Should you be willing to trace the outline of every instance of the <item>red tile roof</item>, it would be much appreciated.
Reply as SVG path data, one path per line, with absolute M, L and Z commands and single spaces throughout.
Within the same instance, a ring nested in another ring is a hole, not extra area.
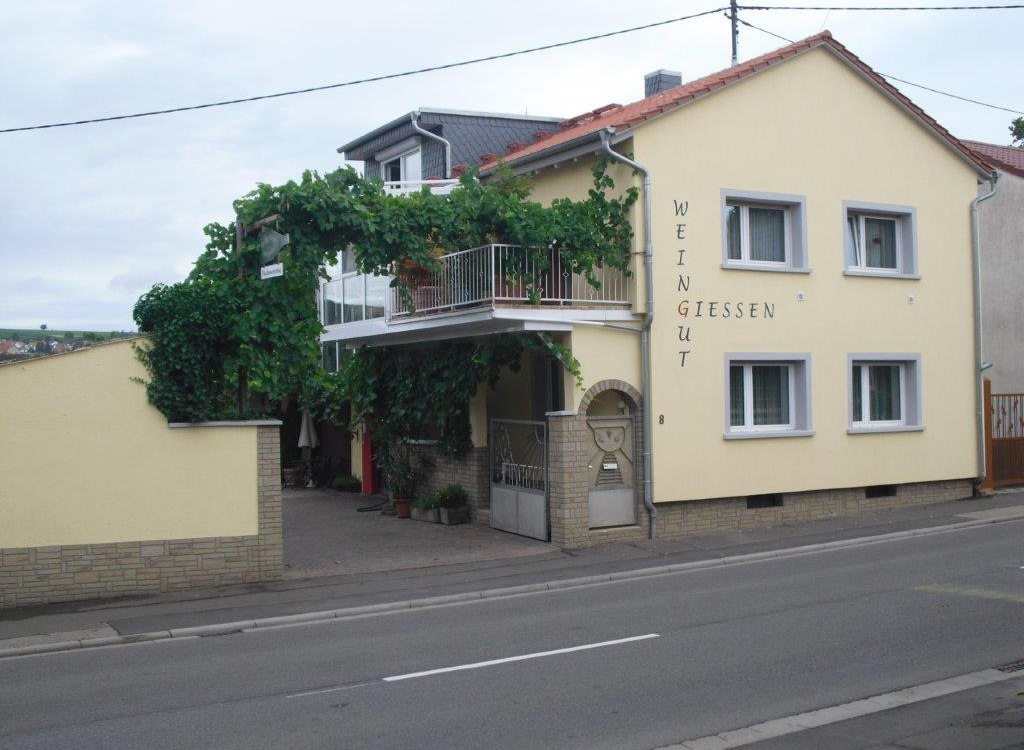
M 962 142 L 998 168 L 1020 177 L 1024 177 L 1024 147 L 1003 146 L 964 139 Z
M 619 131 L 630 129 L 648 120 L 678 108 L 803 53 L 819 47 L 828 48 L 846 61 L 882 90 L 889 95 L 982 172 L 987 174 L 992 169 L 983 158 L 963 144 L 931 117 L 839 42 L 827 30 L 818 34 L 715 73 L 627 105 L 608 105 L 562 123 L 558 132 L 505 156 L 485 160 L 481 165 L 483 171 L 495 167 L 500 159 L 509 164 L 518 163 L 531 156 L 607 128 Z

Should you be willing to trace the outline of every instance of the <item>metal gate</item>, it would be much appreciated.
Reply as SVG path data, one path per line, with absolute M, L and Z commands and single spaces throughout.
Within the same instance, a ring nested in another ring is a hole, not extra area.
M 588 481 L 589 528 L 599 528 L 634 525 L 636 521 L 635 454 L 635 426 L 632 416 L 588 416 L 587 423 L 591 438 L 588 459 Z
M 491 526 L 501 530 L 546 541 L 550 540 L 548 497 L 547 430 L 545 421 L 491 420 L 490 461 Z
M 988 404 L 988 433 L 989 445 L 988 454 L 989 472 L 994 487 L 1024 483 L 1024 394 L 1019 393 L 1005 394 L 991 394 L 990 383 L 986 380 L 985 384 L 986 400 Z

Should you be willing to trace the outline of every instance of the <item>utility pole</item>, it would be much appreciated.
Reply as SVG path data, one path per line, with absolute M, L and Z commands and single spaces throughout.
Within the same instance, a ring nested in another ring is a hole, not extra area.
M 736 67 L 738 60 L 737 49 L 738 33 L 737 0 L 730 0 L 731 39 L 732 43 L 731 65 Z

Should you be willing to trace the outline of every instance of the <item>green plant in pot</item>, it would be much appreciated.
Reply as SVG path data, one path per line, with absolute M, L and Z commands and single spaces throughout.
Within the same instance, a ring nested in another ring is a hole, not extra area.
M 469 498 L 467 493 L 463 487 L 453 484 L 440 489 L 432 496 L 432 500 L 438 508 L 439 522 L 448 525 L 460 524 L 469 522 L 470 518 Z
M 438 523 L 440 506 L 437 492 L 427 497 L 423 497 L 419 498 L 413 502 L 411 511 L 413 519 L 433 523 Z
M 382 455 L 380 460 L 385 482 L 393 501 L 396 515 L 400 518 L 409 518 L 412 504 L 417 489 L 422 483 L 430 467 L 430 463 L 427 458 L 419 454 L 405 442 L 395 440 L 389 443 L 386 452 Z

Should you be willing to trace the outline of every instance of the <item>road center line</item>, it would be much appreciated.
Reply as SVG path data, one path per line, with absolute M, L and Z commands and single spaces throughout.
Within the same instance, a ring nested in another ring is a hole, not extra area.
M 479 662 L 387 677 L 382 678 L 386 682 L 393 682 L 439 674 L 480 668 L 568 653 L 605 647 L 656 638 L 660 635 L 654 633 L 576 646 Z

